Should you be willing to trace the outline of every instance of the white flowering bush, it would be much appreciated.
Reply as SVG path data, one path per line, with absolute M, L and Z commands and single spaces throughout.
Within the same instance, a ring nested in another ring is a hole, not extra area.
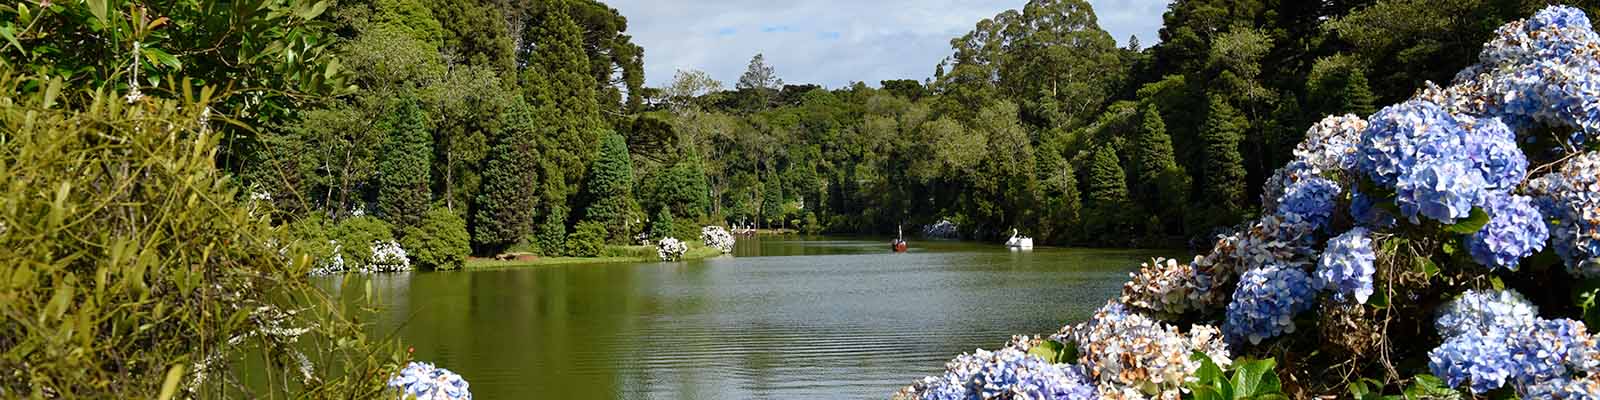
M 1131 274 L 1119 297 L 1082 323 L 1070 325 L 1034 348 L 1056 347 L 1076 350 L 1076 357 L 1032 359 L 1015 343 L 1000 351 L 964 355 L 949 363 L 945 375 L 926 378 L 901 391 L 900 397 L 930 399 L 1045 398 L 1203 398 L 1231 388 L 1219 380 L 1232 357 L 1261 360 L 1235 363 L 1235 371 L 1274 367 L 1270 396 L 1362 397 L 1406 387 L 1406 393 L 1442 397 L 1600 398 L 1600 337 L 1589 332 L 1584 321 L 1600 321 L 1600 39 L 1587 16 L 1574 7 L 1554 6 L 1500 28 L 1473 64 L 1445 88 L 1430 83 L 1414 97 L 1369 116 L 1332 116 L 1312 126 L 1290 162 L 1267 179 L 1260 216 L 1219 237 L 1210 251 L 1186 263 L 1156 258 Z M 1276 375 L 1288 375 L 1295 384 L 1278 387 Z
M 445 369 L 435 367 L 432 363 L 420 362 L 411 362 L 386 384 L 390 387 L 396 389 L 401 393 L 395 397 L 401 399 L 414 398 L 420 400 L 469 400 L 473 398 L 469 388 L 469 383 L 459 375 Z
M 661 240 L 657 245 L 657 249 L 658 255 L 661 261 L 669 262 L 681 260 L 688 249 L 687 244 L 675 238 L 668 237 Z
M 705 246 L 719 249 L 724 254 L 731 253 L 734 247 L 735 239 L 728 230 L 720 226 L 707 226 L 702 228 L 702 234 L 701 238 Z
M 393 272 L 410 271 L 412 267 L 406 251 L 395 240 L 374 242 L 371 247 L 372 256 L 363 272 L 369 273 L 376 272 Z

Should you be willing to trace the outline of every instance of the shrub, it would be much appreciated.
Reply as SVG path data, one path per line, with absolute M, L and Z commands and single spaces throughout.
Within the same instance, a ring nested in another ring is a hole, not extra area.
M 596 222 L 584 222 L 577 225 L 573 232 L 566 239 L 567 255 L 575 257 L 598 257 L 604 248 L 607 232 L 604 224 Z
M 401 243 L 419 267 L 440 270 L 449 270 L 461 268 L 470 252 L 470 243 L 464 220 L 448 209 L 436 207 L 425 214 L 419 226 L 407 229 Z
M 211 398 L 293 397 L 276 393 L 289 392 L 309 397 L 366 398 L 380 396 L 385 378 L 398 369 L 401 354 L 395 346 L 375 346 L 323 291 L 304 280 L 311 260 L 291 246 L 284 229 L 273 227 L 265 216 L 252 217 L 229 178 L 214 166 L 219 140 L 207 120 L 209 89 L 183 100 L 137 99 L 131 102 L 102 90 L 84 94 L 83 104 L 60 104 L 61 82 L 24 81 L 0 75 L 0 172 L 7 186 L 0 197 L 0 276 L 9 277 L 0 284 L 0 366 L 0 396 L 47 398 L 155 398 L 167 384 L 181 389 L 180 397 Z M 245 358 L 287 373 L 248 377 L 259 385 L 239 385 Z M 46 89 L 21 96 L 24 84 Z
M 350 217 L 339 222 L 332 228 L 331 239 L 337 243 L 345 261 L 350 269 L 359 270 L 367 268 L 374 261 L 374 254 L 373 250 L 377 243 L 391 242 L 395 240 L 392 228 L 387 222 L 371 216 Z

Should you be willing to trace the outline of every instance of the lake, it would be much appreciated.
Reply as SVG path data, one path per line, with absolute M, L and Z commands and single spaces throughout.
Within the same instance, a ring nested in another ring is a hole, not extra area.
M 396 334 L 415 351 L 415 359 L 434 362 L 466 377 L 476 398 L 488 399 L 883 399 L 915 379 L 942 371 L 943 363 L 959 353 L 1002 346 L 1013 333 L 1053 333 L 1066 322 L 1082 320 L 1118 292 L 1128 273 L 1149 256 L 1176 256 L 1173 251 L 1040 248 L 1016 253 L 997 244 L 916 240 L 907 254 L 890 253 L 886 239 L 778 238 L 739 239 L 734 255 L 679 263 L 605 264 L 379 275 L 372 277 L 374 295 L 380 302 L 374 334 Z

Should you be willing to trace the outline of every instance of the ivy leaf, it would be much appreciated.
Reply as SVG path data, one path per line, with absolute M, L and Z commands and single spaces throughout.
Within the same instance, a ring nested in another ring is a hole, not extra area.
M 1448 232 L 1465 235 L 1475 233 L 1483 229 L 1488 223 L 1490 219 L 1488 214 L 1481 207 L 1475 207 L 1467 218 L 1445 228 Z

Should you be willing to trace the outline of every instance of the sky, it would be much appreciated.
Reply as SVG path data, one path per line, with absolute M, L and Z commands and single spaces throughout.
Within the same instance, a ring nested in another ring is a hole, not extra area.
M 1008 9 L 1020 9 L 1025 0 L 605 0 L 628 19 L 628 32 L 636 43 L 645 49 L 646 85 L 659 88 L 669 83 L 677 69 L 699 69 L 707 72 L 731 89 L 753 55 L 762 52 L 786 84 L 811 83 L 837 89 L 859 80 L 873 86 L 886 79 L 924 79 L 932 76 L 938 62 L 951 53 L 949 41 L 970 31 L 977 22 Z M 1170 0 L 1090 0 L 1101 25 L 1123 46 L 1131 35 L 1137 35 L 1144 46 L 1156 44 L 1161 16 Z

